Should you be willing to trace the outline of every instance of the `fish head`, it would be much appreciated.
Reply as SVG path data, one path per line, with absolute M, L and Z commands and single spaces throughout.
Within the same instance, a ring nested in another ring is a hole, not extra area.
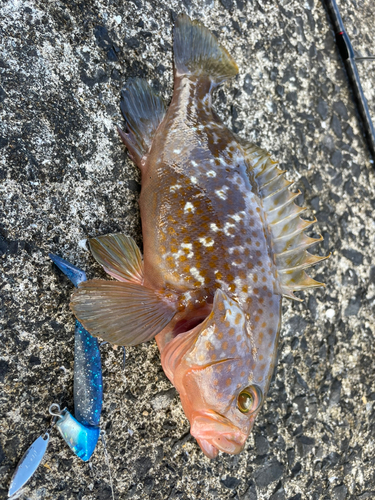
M 178 335 L 166 348 L 162 354 L 162 362 L 164 370 L 179 392 L 183 408 L 191 424 L 191 433 L 196 439 L 202 450 L 209 458 L 213 458 L 221 451 L 231 454 L 237 454 L 242 450 L 263 402 L 263 396 L 267 386 L 257 378 L 258 383 L 254 383 L 254 372 L 257 362 L 257 351 L 253 346 L 252 334 L 249 330 L 248 317 L 236 301 L 230 298 L 222 290 L 216 290 L 211 312 L 202 323 L 191 330 Z

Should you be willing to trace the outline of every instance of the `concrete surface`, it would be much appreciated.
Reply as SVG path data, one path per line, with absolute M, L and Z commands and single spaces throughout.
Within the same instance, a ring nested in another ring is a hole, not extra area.
M 217 92 L 216 110 L 228 126 L 272 152 L 302 192 L 299 203 L 306 203 L 319 221 L 315 228 L 325 236 L 318 253 L 334 252 L 331 258 L 310 274 L 328 285 L 326 289 L 304 293 L 304 303 L 284 302 L 284 316 L 278 369 L 268 397 L 244 452 L 234 457 L 221 455 L 213 462 L 205 458 L 192 438 L 177 395 L 162 372 L 155 342 L 127 350 L 126 370 L 122 370 L 122 352 L 102 346 L 105 392 L 102 426 L 106 431 L 116 499 L 237 499 L 242 500 L 375 499 L 375 401 L 374 332 L 375 274 L 374 173 L 323 6 L 318 0 L 199 0 L 56 0 L 2 0 L 0 8 L 0 180 L 1 327 L 0 498 L 5 498 L 12 472 L 25 450 L 49 425 L 48 406 L 55 401 L 72 408 L 74 318 L 67 307 L 72 287 L 48 259 L 48 252 L 56 253 L 85 269 L 90 277 L 105 277 L 85 247 L 85 238 L 121 230 L 141 242 L 138 206 L 139 173 L 124 151 L 114 126 L 122 121 L 119 111 L 120 89 L 128 76 L 144 76 L 168 101 L 172 88 L 172 19 L 180 10 L 204 21 L 234 56 L 240 68 L 240 76 Z M 57 433 L 53 432 L 46 459 L 20 497 L 24 499 L 110 499 L 109 475 L 100 443 L 89 465 L 81 462 L 70 451 Z M 375 53 L 373 0 L 341 0 L 340 4 L 352 43 L 361 55 Z M 359 63 L 365 89 L 375 118 L 375 62 Z

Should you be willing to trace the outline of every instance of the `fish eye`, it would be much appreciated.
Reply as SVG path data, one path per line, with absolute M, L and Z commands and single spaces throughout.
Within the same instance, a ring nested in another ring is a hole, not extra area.
M 237 405 L 239 410 L 243 413 L 252 413 L 258 409 L 262 402 L 263 397 L 261 389 L 257 385 L 252 385 L 243 390 L 238 396 L 237 401 Z

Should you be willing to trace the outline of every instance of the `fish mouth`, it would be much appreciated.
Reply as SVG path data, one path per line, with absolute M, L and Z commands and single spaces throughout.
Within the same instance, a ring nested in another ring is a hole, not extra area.
M 192 416 L 192 420 L 190 433 L 194 436 L 205 455 L 209 458 L 215 458 L 220 451 L 230 454 L 239 454 L 243 449 L 248 436 L 232 423 L 225 417 L 213 411 L 201 412 Z

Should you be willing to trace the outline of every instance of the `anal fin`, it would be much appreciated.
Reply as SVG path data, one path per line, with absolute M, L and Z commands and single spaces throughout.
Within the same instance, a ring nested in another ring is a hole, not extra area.
M 156 335 L 170 322 L 177 310 L 175 301 L 139 284 L 134 283 L 100 280 L 89 280 L 80 284 L 78 289 L 72 296 L 70 306 L 77 318 L 92 335 L 100 337 L 114 344 L 127 346 L 134 345 L 150 340 Z

